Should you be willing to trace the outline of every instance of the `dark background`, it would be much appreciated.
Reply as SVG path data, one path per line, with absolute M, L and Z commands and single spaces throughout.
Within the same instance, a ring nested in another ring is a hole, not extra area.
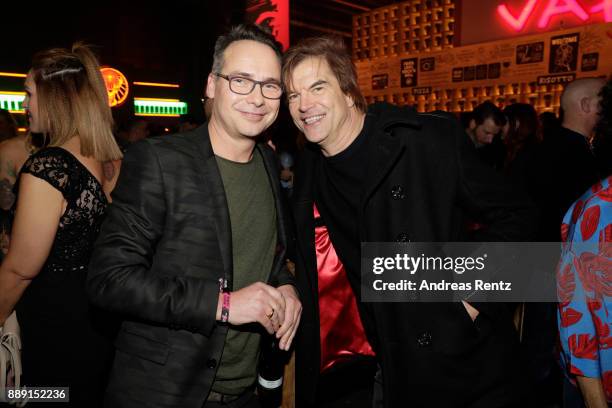
M 134 81 L 179 83 L 180 89 L 131 87 L 130 96 L 152 96 L 177 98 L 188 103 L 190 113 L 199 118 L 203 117 L 201 100 L 207 74 L 211 68 L 213 46 L 217 36 L 233 26 L 245 21 L 245 9 L 256 0 L 187 0 L 149 1 L 111 0 L 98 2 L 25 2 L 15 3 L 3 2 L 0 6 L 0 26 L 4 38 L 0 55 L 0 71 L 27 73 L 34 52 L 52 47 L 68 47 L 77 40 L 93 45 L 102 65 L 112 66 L 125 74 L 130 84 Z M 391 0 L 295 0 L 290 2 L 290 37 L 292 44 L 304 37 L 320 34 L 334 34 L 342 36 L 350 47 L 352 16 L 392 2 Z M 118 122 L 129 120 L 133 107 L 131 98 L 123 107 L 113 110 Z M 0 89 L 21 91 L 23 79 L 0 79 Z M 156 95 L 147 95 L 153 90 Z

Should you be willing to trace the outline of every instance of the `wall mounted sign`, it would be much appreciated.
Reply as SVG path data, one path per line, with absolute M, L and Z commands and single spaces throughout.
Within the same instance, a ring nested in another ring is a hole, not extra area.
M 106 85 L 109 99 L 109 105 L 112 107 L 117 107 L 122 105 L 127 99 L 129 91 L 129 85 L 126 77 L 119 71 L 113 68 L 108 67 L 104 67 L 100 69 Z

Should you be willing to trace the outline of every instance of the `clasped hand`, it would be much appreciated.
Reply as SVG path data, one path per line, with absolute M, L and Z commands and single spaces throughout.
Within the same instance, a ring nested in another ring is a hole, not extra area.
M 279 341 L 279 348 L 283 350 L 289 349 L 297 331 L 301 314 L 302 307 L 294 287 L 290 285 L 285 285 L 275 288 L 262 282 L 257 282 L 231 293 L 231 299 L 229 317 L 229 323 L 236 325 L 256 322 L 260 324 L 271 334 L 275 333 Z

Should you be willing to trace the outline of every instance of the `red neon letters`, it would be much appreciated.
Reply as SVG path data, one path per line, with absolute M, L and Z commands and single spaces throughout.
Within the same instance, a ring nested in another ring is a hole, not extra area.
M 612 22 L 612 0 L 601 0 L 601 2 L 591 7 L 587 12 L 578 0 L 546 0 L 547 3 L 538 21 L 537 26 L 542 29 L 548 26 L 552 17 L 561 14 L 571 13 L 583 21 L 589 20 L 590 15 L 603 12 L 605 22 Z M 501 4 L 497 7 L 497 11 L 500 17 L 511 27 L 516 31 L 522 31 L 526 23 L 534 13 L 538 0 L 529 0 L 524 5 L 518 17 L 514 16 L 506 4 Z
M 505 4 L 500 4 L 497 9 L 498 14 L 513 28 L 517 31 L 521 31 L 523 28 L 527 20 L 532 13 L 537 2 L 537 0 L 529 0 L 528 2 L 521 12 L 518 18 L 514 17 Z

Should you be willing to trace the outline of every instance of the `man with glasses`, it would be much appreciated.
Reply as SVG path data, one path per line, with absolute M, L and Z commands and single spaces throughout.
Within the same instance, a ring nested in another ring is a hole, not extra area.
M 291 346 L 302 310 L 291 277 L 285 266 L 286 217 L 281 200 L 278 171 L 271 150 L 255 140 L 277 117 L 282 91 L 280 83 L 280 51 L 273 37 L 256 26 L 239 26 L 216 41 L 212 71 L 208 77 L 206 94 L 212 101 L 212 114 L 206 125 L 189 132 L 149 139 L 134 145 L 126 152 L 121 176 L 92 258 L 88 287 L 92 302 L 122 315 L 124 320 L 116 341 L 117 350 L 105 404 L 112 407 L 258 407 L 253 393 L 261 333 L 275 334 L 280 348 L 286 350 Z

